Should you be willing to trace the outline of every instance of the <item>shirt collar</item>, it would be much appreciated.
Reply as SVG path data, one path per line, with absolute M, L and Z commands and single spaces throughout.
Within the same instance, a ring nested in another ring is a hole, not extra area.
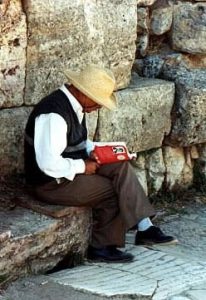
M 83 113 L 83 109 L 79 102 L 78 101 L 70 92 L 66 87 L 67 86 L 63 85 L 60 88 L 60 89 L 67 97 L 70 102 L 70 103 L 72 106 L 72 107 L 76 114 L 80 123 L 82 122 L 84 114 Z

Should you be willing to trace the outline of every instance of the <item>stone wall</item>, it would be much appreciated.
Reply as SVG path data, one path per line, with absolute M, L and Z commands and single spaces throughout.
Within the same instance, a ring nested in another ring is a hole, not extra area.
M 146 171 L 146 179 L 151 192 L 151 187 L 155 190 L 159 190 L 160 182 L 169 189 L 181 186 L 188 186 L 192 183 L 197 181 L 202 183 L 204 190 L 206 186 L 205 160 L 204 155 L 206 144 L 206 47 L 206 1 L 191 1 L 157 0 L 153 1 L 141 0 L 136 2 L 138 6 L 137 11 L 138 20 L 137 27 L 137 44 L 136 59 L 132 69 L 140 76 L 148 78 L 169 80 L 175 84 L 175 96 L 170 118 L 171 122 L 170 133 L 165 135 L 161 148 L 153 151 L 156 153 L 162 152 L 163 158 L 156 160 L 155 167 L 151 173 L 151 165 L 144 167 Z M 196 168 L 198 168 L 198 176 L 201 176 L 201 180 L 197 178 Z
M 46 2 L 38 0 L 1 0 L 0 5 L 1 24 L 0 28 L 0 176 L 23 171 L 23 130 L 30 110 L 42 97 L 56 88 L 66 80 L 62 72 L 66 68 L 79 70 L 89 63 L 96 63 L 111 68 L 115 75 L 117 83 L 118 110 L 111 112 L 103 109 L 98 113 L 88 116 L 90 136 L 96 140 L 125 140 L 130 150 L 137 153 L 137 159 L 134 163 L 136 172 L 146 191 L 151 194 L 165 188 L 171 189 L 188 187 L 193 183 L 195 167 L 201 165 L 198 175 L 206 177 L 206 84 L 206 41 L 205 37 L 206 27 L 206 1 L 144 0 L 110 0 L 53 1 Z

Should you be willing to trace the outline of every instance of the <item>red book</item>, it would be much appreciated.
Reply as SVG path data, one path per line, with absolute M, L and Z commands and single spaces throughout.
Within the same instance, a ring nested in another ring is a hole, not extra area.
M 95 156 L 98 163 L 101 164 L 107 164 L 117 162 L 124 161 L 132 159 L 135 155 L 136 154 L 130 154 L 128 151 L 127 147 L 123 145 L 117 145 L 119 144 L 115 145 L 111 145 L 99 146 L 95 146 L 94 151 Z

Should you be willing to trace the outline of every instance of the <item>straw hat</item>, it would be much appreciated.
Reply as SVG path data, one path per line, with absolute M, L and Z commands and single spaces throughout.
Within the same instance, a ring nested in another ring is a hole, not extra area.
M 115 87 L 115 79 L 113 73 L 109 70 L 93 65 L 87 65 L 85 69 L 80 72 L 73 72 L 68 70 L 64 71 L 65 76 L 69 79 L 70 83 L 96 103 L 105 107 L 111 110 L 116 107 L 116 98 L 113 92 Z

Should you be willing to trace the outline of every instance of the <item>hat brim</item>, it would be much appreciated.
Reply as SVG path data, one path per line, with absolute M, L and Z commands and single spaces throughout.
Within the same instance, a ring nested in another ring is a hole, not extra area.
M 79 82 L 79 74 L 75 72 L 68 71 L 64 71 L 65 76 L 69 79 L 70 83 L 73 85 L 84 94 L 92 100 L 98 104 L 107 108 L 110 110 L 112 110 L 116 108 L 117 107 L 117 103 L 116 96 L 114 93 L 108 98 L 104 98 L 104 99 L 97 97 L 96 97 L 91 93 L 82 85 Z

